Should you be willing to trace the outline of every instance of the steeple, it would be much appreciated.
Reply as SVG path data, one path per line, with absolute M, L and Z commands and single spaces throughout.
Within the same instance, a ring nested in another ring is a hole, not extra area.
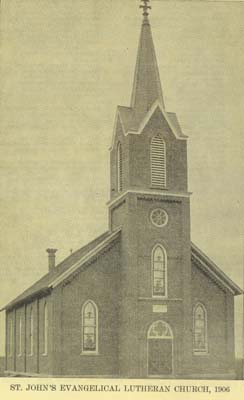
M 142 0 L 144 4 L 139 7 L 143 9 L 143 17 L 140 37 L 135 71 L 131 102 L 131 106 L 135 112 L 136 120 L 143 118 L 148 110 L 150 109 L 154 102 L 158 100 L 164 109 L 163 97 L 159 73 L 156 57 L 148 14 L 148 10 L 152 8 L 148 4 L 150 0 Z

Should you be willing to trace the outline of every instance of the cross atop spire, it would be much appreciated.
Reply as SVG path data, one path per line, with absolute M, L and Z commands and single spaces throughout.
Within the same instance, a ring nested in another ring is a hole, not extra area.
M 145 4 L 140 6 L 143 10 L 143 18 L 139 43 L 134 79 L 131 101 L 131 108 L 133 108 L 135 115 L 135 119 L 140 122 L 145 115 L 156 101 L 159 101 L 164 109 L 163 97 L 159 73 L 150 25 L 148 18 L 148 9 L 152 9 L 148 4 L 149 0 L 140 0 Z
M 138 7 L 143 9 L 143 14 L 144 18 L 147 18 L 149 14 L 148 11 L 150 8 L 151 10 L 151 6 L 148 5 L 148 4 L 150 0 L 141 0 L 143 4 L 139 6 L 141 7 Z

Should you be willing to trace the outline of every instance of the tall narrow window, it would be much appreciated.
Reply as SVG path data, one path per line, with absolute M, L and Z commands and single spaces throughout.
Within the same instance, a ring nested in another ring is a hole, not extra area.
M 97 308 L 94 302 L 93 302 L 89 300 L 83 305 L 82 312 L 82 353 L 91 353 L 96 354 L 98 351 L 98 315 Z
M 48 353 L 48 310 L 47 303 L 44 304 L 43 321 L 43 355 L 47 355 Z
M 156 188 L 165 188 L 166 186 L 166 146 L 164 141 L 160 135 L 159 133 L 152 138 L 151 143 L 151 185 Z
M 200 303 L 195 306 L 193 314 L 194 332 L 194 346 L 193 344 L 195 354 L 203 354 L 207 352 L 207 313 L 205 307 L 201 304 Z
M 30 318 L 29 335 L 29 354 L 32 355 L 33 355 L 33 346 L 34 348 L 33 335 L 34 326 L 33 315 L 33 310 L 31 306 L 30 313 Z
M 12 357 L 13 341 L 13 322 L 11 317 L 9 320 L 9 335 L 8 333 L 9 342 L 8 346 L 9 352 L 8 352 L 10 357 L 11 355 Z
M 166 297 L 167 295 L 167 266 L 166 253 L 164 249 L 163 249 L 161 245 L 156 245 L 153 250 L 152 253 L 152 292 L 153 296 L 161 296 Z
M 120 141 L 117 146 L 117 186 L 118 192 L 121 192 L 123 188 L 122 175 L 122 147 Z
M 19 318 L 19 322 L 18 337 L 18 356 L 21 356 L 22 354 L 22 319 L 20 314 Z

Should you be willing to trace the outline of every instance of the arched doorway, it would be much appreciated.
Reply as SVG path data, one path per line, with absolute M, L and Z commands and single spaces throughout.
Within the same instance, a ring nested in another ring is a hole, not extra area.
M 148 376 L 155 376 L 172 375 L 173 371 L 173 336 L 172 331 L 170 327 L 166 322 L 160 320 L 153 323 L 149 328 L 147 336 Z

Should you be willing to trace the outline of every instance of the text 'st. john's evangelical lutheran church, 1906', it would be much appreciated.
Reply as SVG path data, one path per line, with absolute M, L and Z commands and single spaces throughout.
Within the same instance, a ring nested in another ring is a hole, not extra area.
M 18 375 L 80 376 L 138 378 L 150 377 L 199 378 L 234 378 L 234 296 L 242 293 L 241 289 L 233 282 L 200 250 L 190 240 L 190 194 L 187 188 L 187 138 L 182 132 L 175 114 L 165 110 L 159 74 L 148 15 L 150 1 L 144 0 L 142 4 L 143 17 L 130 107 L 118 106 L 110 154 L 111 160 L 111 197 L 109 203 L 109 230 L 55 266 L 55 249 L 49 249 L 49 272 L 41 279 L 6 306 L 6 374 Z

